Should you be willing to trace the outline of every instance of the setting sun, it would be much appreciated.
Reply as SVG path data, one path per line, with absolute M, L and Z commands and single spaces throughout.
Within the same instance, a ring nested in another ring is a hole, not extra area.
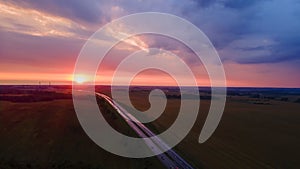
M 76 83 L 80 84 L 84 83 L 88 81 L 88 78 L 84 75 L 74 75 L 74 80 L 72 80 L 76 82 Z

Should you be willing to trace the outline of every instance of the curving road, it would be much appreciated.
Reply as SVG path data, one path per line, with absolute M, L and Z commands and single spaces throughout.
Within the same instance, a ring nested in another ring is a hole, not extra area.
M 165 166 L 170 169 L 193 169 L 193 167 L 188 163 L 174 151 L 163 141 L 158 137 L 155 137 L 156 135 L 142 123 L 140 122 L 133 116 L 115 101 L 113 100 L 109 97 L 101 93 L 96 93 L 96 95 L 104 99 L 110 104 L 113 106 L 113 107 L 120 115 L 126 122 L 141 138 L 150 137 L 152 138 L 149 140 L 145 140 L 145 142 L 150 149 L 155 153 L 160 152 L 165 149 L 169 149 L 167 152 L 157 155 L 157 157 L 163 164 Z

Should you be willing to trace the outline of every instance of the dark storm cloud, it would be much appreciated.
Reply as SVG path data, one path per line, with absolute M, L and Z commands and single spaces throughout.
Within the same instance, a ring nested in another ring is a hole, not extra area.
M 184 10 L 185 17 L 194 23 L 207 34 L 215 46 L 220 52 L 222 60 L 231 60 L 236 62 L 245 64 L 254 63 L 269 63 L 280 62 L 290 60 L 299 60 L 300 32 L 300 25 L 299 16 L 300 6 L 299 1 L 293 0 L 282 1 L 278 0 L 248 1 L 224 0 L 226 1 L 218 1 L 208 6 L 191 6 Z M 266 44 L 263 42 L 273 42 L 270 44 Z M 244 43 L 237 43 L 242 41 Z
M 285 41 L 283 41 L 281 45 L 278 45 L 274 47 L 274 52 L 272 53 L 276 53 L 278 57 L 279 56 L 281 60 L 278 61 L 280 61 L 292 59 L 300 59 L 300 36 L 298 36 L 297 39 L 295 38 Z
M 242 8 L 246 8 L 251 6 L 262 1 L 263 0 L 227 0 L 223 2 L 225 7 L 232 8 L 240 9 Z
M 194 3 L 195 1 L 197 5 L 201 7 L 206 7 L 218 1 L 216 0 L 194 0 Z

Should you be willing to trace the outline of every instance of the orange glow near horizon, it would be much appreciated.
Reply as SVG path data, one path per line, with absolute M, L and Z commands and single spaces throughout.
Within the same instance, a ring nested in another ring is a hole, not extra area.
M 290 76 L 283 76 L 288 73 L 293 73 L 290 69 L 279 70 L 280 64 L 275 64 L 274 66 L 266 68 L 267 67 L 263 65 L 255 66 L 257 72 L 253 71 L 253 65 L 242 65 L 234 63 L 225 63 L 224 68 L 226 73 L 227 81 L 227 86 L 232 87 L 295 87 L 299 87 L 299 81 L 295 81 L 293 84 Z M 79 84 L 91 84 L 94 78 L 87 75 L 82 74 L 75 76 L 71 73 L 22 73 L 20 72 L 10 73 L 0 72 L 0 84 L 24 85 L 29 84 L 37 85 L 40 82 L 47 84 L 51 81 L 51 84 L 70 84 L 74 81 Z M 139 74 L 132 80 L 131 85 L 152 86 L 177 86 L 176 81 L 172 78 L 166 74 L 152 72 L 148 72 Z M 112 71 L 107 71 L 96 76 L 95 85 L 110 85 L 112 77 Z M 201 86 L 211 86 L 207 76 L 195 72 L 198 85 Z M 269 74 L 262 74 L 259 72 L 264 72 L 266 69 L 270 70 Z M 119 85 L 122 85 L 122 81 L 120 81 Z M 271 76 L 272 74 L 276 74 L 276 76 Z M 235 70 L 241 70 L 239 71 L 233 71 Z
M 73 80 L 75 82 L 79 84 L 83 84 L 89 82 L 90 82 L 91 79 L 87 76 L 89 75 L 79 74 L 78 75 L 74 75 Z

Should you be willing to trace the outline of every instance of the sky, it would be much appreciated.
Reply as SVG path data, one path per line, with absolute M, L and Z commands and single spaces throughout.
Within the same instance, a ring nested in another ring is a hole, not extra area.
M 58 0 L 0 0 L 0 84 L 36 84 L 40 81 L 46 84 L 50 81 L 54 84 L 70 83 L 73 79 L 72 75 L 77 58 L 83 46 L 89 37 L 102 26 L 117 18 L 139 12 L 158 12 L 169 13 L 183 18 L 194 24 L 206 34 L 216 49 L 224 66 L 228 86 L 279 87 L 300 87 L 300 0 L 188 0 L 184 1 L 174 0 L 114 0 L 110 1 L 98 0 L 85 1 L 79 0 L 66 1 Z M 210 84 L 205 70 L 202 64 L 195 60 L 195 56 L 184 45 L 169 38 L 152 35 L 145 35 L 131 38 L 119 44 L 107 55 L 103 65 L 103 69 L 98 72 L 97 80 L 98 84 L 108 84 L 118 63 L 128 55 L 137 50 L 146 50 L 153 47 L 170 51 L 178 55 L 191 67 L 199 85 L 206 86 Z M 174 85 L 175 81 L 165 72 L 149 70 L 138 74 L 131 84 L 139 85 Z M 160 60 L 168 60 L 168 56 L 156 54 Z M 88 79 L 83 75 L 76 81 L 83 82 Z M 182 73 L 179 77 L 184 79 L 184 73 Z

